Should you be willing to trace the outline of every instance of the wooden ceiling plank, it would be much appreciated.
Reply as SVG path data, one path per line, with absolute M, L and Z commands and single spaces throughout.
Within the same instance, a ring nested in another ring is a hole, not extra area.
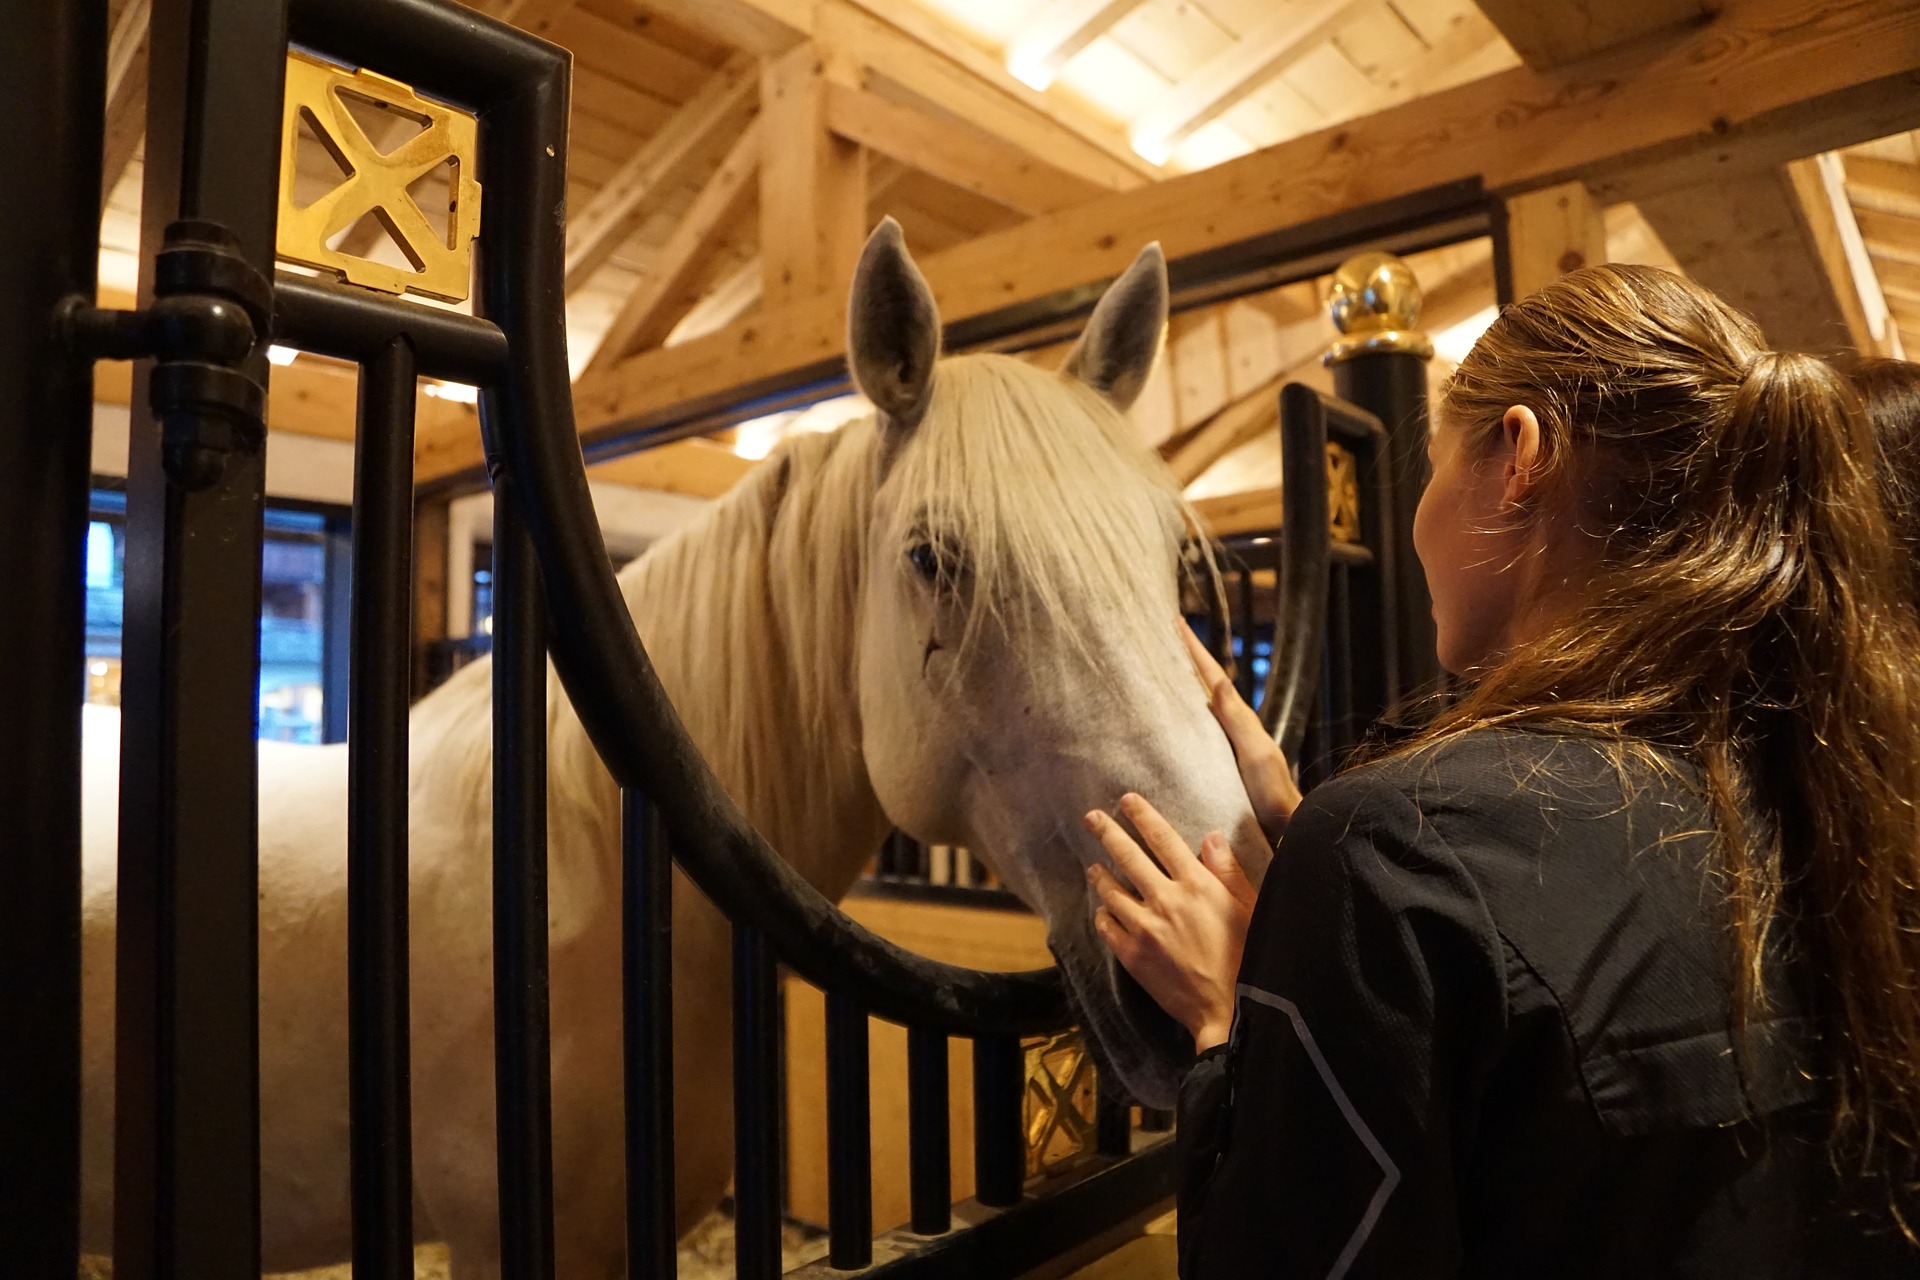
M 116 19 L 109 39 L 102 176 L 102 209 L 120 182 L 139 147 L 145 128 L 144 112 L 147 93 L 147 39 L 150 10 L 149 0 L 128 0 Z
M 587 367 L 588 372 L 600 372 L 636 350 L 660 343 L 697 299 L 682 301 L 686 288 L 731 232 L 756 192 L 756 180 L 761 154 L 760 121 L 754 120 L 740 136 L 662 250 L 656 268 L 621 308 Z
M 1046 90 L 1063 66 L 1090 43 L 1136 9 L 1144 0 L 1048 0 L 1009 45 L 1008 66 L 1014 76 L 1035 90 Z
M 1283 9 L 1228 47 L 1170 90 L 1167 96 L 1136 120 L 1132 129 L 1133 146 L 1151 158 L 1165 158 L 1180 142 L 1329 39 L 1364 7 L 1364 0 L 1303 0 L 1302 4 Z
M 1507 239 L 1514 296 L 1521 299 L 1570 271 L 1607 260 L 1607 233 L 1603 211 L 1583 182 L 1574 181 L 1520 194 L 1506 201 L 1508 224 Z
M 1920 166 L 1862 155 L 1847 154 L 1842 157 L 1846 185 L 1856 195 L 1880 210 L 1920 217 Z
M 1564 65 L 1660 31 L 1704 22 L 1712 15 L 1708 0 L 1582 0 L 1578 3 L 1544 3 L 1539 0 L 1478 0 L 1479 6 L 1528 66 L 1540 71 Z
M 758 103 L 758 80 L 754 60 L 743 55 L 728 62 L 682 107 L 660 132 L 647 141 L 567 224 L 566 290 L 572 294 L 661 203 L 690 179 L 698 162 L 714 148 L 716 142 L 751 117 Z
M 1103 193 L 1108 189 L 1048 164 L 999 139 L 953 118 L 908 107 L 868 91 L 830 84 L 826 93 L 826 120 L 831 130 L 908 166 L 1024 214 L 1045 213 Z
M 1876 258 L 1884 257 L 1912 261 L 1920 261 L 1920 220 L 1856 207 L 1856 221 L 1871 252 Z
M 1137 191 L 1096 198 L 955 247 L 922 263 L 948 321 L 1119 275 L 1144 239 L 1159 239 L 1176 259 L 1464 177 L 1507 195 L 1580 176 L 1608 204 L 1720 176 L 1731 176 L 1920 125 L 1920 12 L 1899 0 L 1862 0 L 1843 9 L 1808 10 L 1804 0 L 1731 0 L 1715 23 L 1544 74 L 1521 67 Z M 752 320 L 581 382 L 575 390 L 580 424 L 586 430 L 647 419 L 843 355 L 839 305 L 816 301 L 758 311 Z M 442 475 L 473 469 L 479 460 L 474 448 L 451 442 L 434 460 Z

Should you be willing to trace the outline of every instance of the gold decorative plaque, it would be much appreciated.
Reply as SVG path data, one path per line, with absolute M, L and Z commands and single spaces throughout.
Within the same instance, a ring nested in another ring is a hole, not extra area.
M 474 176 L 478 122 L 471 116 L 417 96 L 410 87 L 368 70 L 349 71 L 298 53 L 289 54 L 284 107 L 277 253 L 282 259 L 334 272 L 351 283 L 395 294 L 409 291 L 450 302 L 463 300 L 470 291 L 472 241 L 479 231 L 480 185 Z M 337 186 L 305 206 L 295 205 L 297 158 L 303 121 L 345 175 Z M 327 242 L 368 216 L 374 217 L 412 265 L 412 271 L 372 260 Z M 347 107 L 349 97 L 419 127 L 420 132 L 384 152 Z M 443 165 L 450 165 L 445 236 L 437 232 L 409 188 Z
M 1023 1115 L 1026 1144 L 1026 1173 L 1029 1178 L 1064 1167 L 1095 1150 L 1096 1071 L 1078 1030 L 1073 1030 L 1025 1043 L 1026 1080 Z
M 1360 497 L 1356 460 L 1353 454 L 1336 444 L 1329 442 L 1326 448 L 1330 535 L 1337 541 L 1352 543 L 1360 541 Z

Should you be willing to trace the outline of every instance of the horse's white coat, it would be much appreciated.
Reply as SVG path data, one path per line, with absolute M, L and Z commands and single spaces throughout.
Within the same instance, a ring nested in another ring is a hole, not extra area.
M 763 833 L 826 895 L 843 895 L 892 820 L 922 838 L 969 843 L 1041 912 L 1104 1058 L 1141 1095 L 1165 1104 L 1176 1070 L 1092 934 L 1082 866 L 1099 853 L 1077 818 L 1138 788 L 1191 837 L 1225 828 L 1250 860 L 1265 859 L 1230 757 L 1175 638 L 1177 498 L 1114 407 L 1079 384 L 1001 356 L 942 361 L 923 421 L 909 431 L 879 419 L 790 442 L 703 516 L 622 572 L 622 587 L 667 690 L 722 780 Z M 496 1275 L 491 1020 L 488 665 L 478 662 L 421 703 L 412 714 L 410 868 L 416 1235 L 450 1241 L 461 1280 Z M 340 1260 L 348 1248 L 345 945 L 345 749 L 261 745 L 260 950 L 263 1213 L 267 1265 L 283 1269 Z M 555 1213 L 563 1277 L 620 1275 L 622 1212 L 617 796 L 556 680 L 548 679 Z M 719 1197 L 730 1172 L 727 927 L 683 877 L 677 877 L 674 978 L 678 1209 L 683 1231 Z M 104 1252 L 110 1236 L 112 1019 L 117 712 L 86 712 L 86 1242 Z M 909 553 L 931 537 L 961 578 L 940 589 L 921 577 Z

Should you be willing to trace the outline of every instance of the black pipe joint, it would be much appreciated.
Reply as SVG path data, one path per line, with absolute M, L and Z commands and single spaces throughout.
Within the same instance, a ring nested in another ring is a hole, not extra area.
M 273 292 L 269 281 L 241 257 L 234 235 L 217 224 L 183 219 L 170 225 L 155 263 L 154 302 L 147 308 L 131 311 L 98 308 L 77 295 L 64 301 L 56 321 L 68 348 L 102 359 L 155 359 L 148 385 L 149 405 L 161 425 L 163 465 L 171 482 L 190 491 L 208 488 L 220 478 L 228 455 L 264 448 L 266 387 L 249 368 L 262 337 L 271 330 Z

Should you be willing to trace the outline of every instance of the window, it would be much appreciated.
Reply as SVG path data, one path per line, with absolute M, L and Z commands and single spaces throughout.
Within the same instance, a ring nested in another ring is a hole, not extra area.
M 345 512 L 269 507 L 264 520 L 258 733 L 262 739 L 301 743 L 318 743 L 343 738 L 347 654 L 344 642 L 347 521 Z M 119 706 L 126 539 L 124 493 L 95 489 L 86 546 L 86 701 Z

